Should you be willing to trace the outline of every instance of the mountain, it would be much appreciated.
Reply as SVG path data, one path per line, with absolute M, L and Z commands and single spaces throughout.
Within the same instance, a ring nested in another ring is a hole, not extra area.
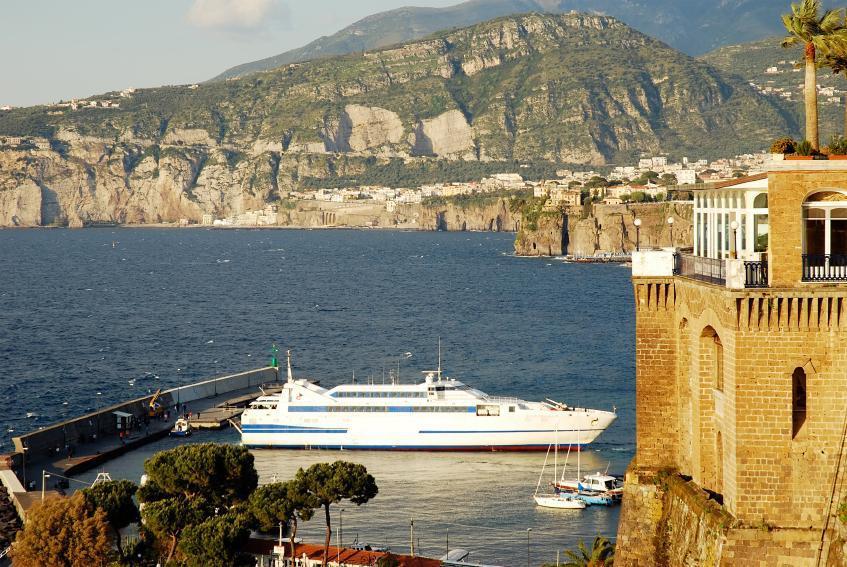
M 803 92 L 804 76 L 802 64 L 802 51 L 800 47 L 786 49 L 781 47 L 782 36 L 775 36 L 756 41 L 722 47 L 701 56 L 700 60 L 751 85 L 787 113 L 800 125 L 803 121 Z M 820 126 L 821 130 L 821 139 L 825 141 L 833 134 L 843 132 L 844 116 L 844 102 L 847 95 L 847 82 L 843 77 L 833 74 L 828 68 L 818 70 Z
M 773 2 L 758 0 L 722 0 L 714 2 L 699 0 L 472 0 L 445 8 L 406 7 L 379 13 L 365 18 L 332 35 L 320 38 L 300 48 L 261 60 L 247 63 L 228 69 L 212 80 L 219 80 L 270 69 L 297 62 L 375 49 L 422 38 L 441 30 L 464 27 L 502 16 L 531 12 L 564 13 L 572 11 L 594 12 L 609 15 L 690 55 L 697 55 L 727 44 L 733 44 L 778 33 L 781 28 L 780 9 L 787 10 L 788 2 L 775 6 Z
M 550 175 L 557 164 L 600 164 L 630 160 L 644 152 L 696 157 L 724 156 L 763 148 L 776 135 L 797 132 L 794 119 L 739 78 L 731 77 L 609 17 L 583 14 L 553 15 L 532 14 L 502 18 L 384 49 L 291 65 L 267 72 L 210 84 L 140 90 L 133 93 L 107 93 L 79 103 L 76 110 L 64 106 L 36 107 L 0 112 L 0 136 L 44 136 L 39 148 L 0 151 L 0 225 L 15 215 L 2 213 L 2 206 L 40 212 L 42 222 L 153 222 L 181 218 L 198 219 L 205 213 L 224 216 L 282 198 L 293 189 L 380 184 L 409 187 L 432 181 L 458 180 L 518 167 L 528 176 Z

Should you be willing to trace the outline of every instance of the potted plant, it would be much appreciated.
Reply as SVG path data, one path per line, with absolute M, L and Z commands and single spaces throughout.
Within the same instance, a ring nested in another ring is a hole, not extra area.
M 795 151 L 795 147 L 796 143 L 794 139 L 790 137 L 785 136 L 777 139 L 771 144 L 770 151 L 772 155 L 772 159 L 776 161 L 783 160 L 786 154 L 793 154 Z
M 815 152 L 811 143 L 807 140 L 803 140 L 795 145 L 795 151 L 793 155 L 784 156 L 786 160 L 811 160 L 815 159 Z
M 847 160 L 847 138 L 837 135 L 833 135 L 827 147 L 830 160 Z

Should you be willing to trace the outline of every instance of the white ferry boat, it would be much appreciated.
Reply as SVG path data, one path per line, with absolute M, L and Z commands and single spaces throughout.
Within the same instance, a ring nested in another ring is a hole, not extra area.
M 552 442 L 576 450 L 596 439 L 617 417 L 615 412 L 571 407 L 551 400 L 535 402 L 512 398 L 495 398 L 453 379 L 442 376 L 440 361 L 438 370 L 426 372 L 424 382 L 416 384 L 348 384 L 326 389 L 308 380 L 293 378 L 289 350 L 286 381 L 281 392 L 260 397 L 246 408 L 241 419 L 242 444 L 248 447 L 381 450 L 472 451 L 546 451 Z

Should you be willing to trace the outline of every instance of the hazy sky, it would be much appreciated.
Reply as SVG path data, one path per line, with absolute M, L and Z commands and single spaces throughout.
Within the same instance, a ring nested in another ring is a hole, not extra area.
M 0 25 L 0 105 L 24 106 L 86 96 L 116 89 L 199 82 L 211 78 L 231 66 L 277 54 L 334 32 L 372 13 L 408 5 L 441 6 L 456 4 L 455 0 L 2 0 Z

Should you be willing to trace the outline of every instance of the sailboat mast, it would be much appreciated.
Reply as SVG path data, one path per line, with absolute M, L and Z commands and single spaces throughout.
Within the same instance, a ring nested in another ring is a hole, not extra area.
M 577 457 L 578 461 L 577 474 L 577 482 L 579 487 L 581 480 L 581 459 L 580 436 L 580 429 L 577 429 Z
M 545 458 L 544 464 L 543 464 L 541 473 L 540 473 L 538 481 L 534 495 L 537 495 L 541 484 L 544 472 L 548 458 L 549 458 L 550 446 L 548 446 L 548 449 Z
M 556 429 L 555 436 L 555 441 L 554 464 L 554 486 L 558 477 L 557 468 L 558 445 L 558 429 Z

